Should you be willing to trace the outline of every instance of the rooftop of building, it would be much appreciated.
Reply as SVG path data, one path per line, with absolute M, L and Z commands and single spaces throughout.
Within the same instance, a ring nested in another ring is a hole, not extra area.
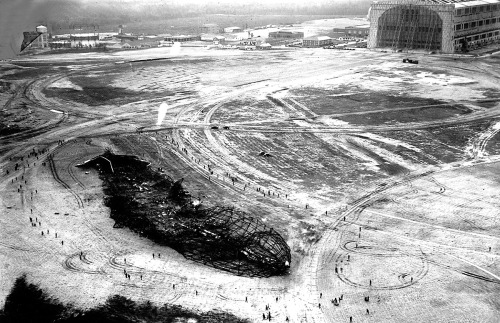
M 406 2 L 409 4 L 453 4 L 457 8 L 463 8 L 468 7 L 485 5 L 492 4 L 496 4 L 500 3 L 500 0 L 411 0 L 407 1 L 395 0 L 390 0 L 386 1 L 382 0 L 383 1 L 374 1 L 374 3 L 390 3 L 394 2 L 401 3 Z
M 286 33 L 290 34 L 295 33 L 301 33 L 300 31 L 290 30 L 277 30 L 279 31 L 274 31 L 274 33 Z
M 351 26 L 345 27 L 345 29 L 355 29 L 360 28 L 358 29 L 365 28 L 370 28 L 370 24 L 363 24 L 365 25 L 361 25 Z
M 333 38 L 326 36 L 314 36 L 310 37 L 304 38 L 304 40 L 313 40 L 318 41 L 329 40 Z
M 197 37 L 200 35 L 176 35 L 166 34 L 162 36 L 164 37 L 168 37 L 183 38 L 188 38 Z
M 75 37 L 90 37 L 99 36 L 99 34 L 97 33 L 70 33 L 72 34 L 68 34 L 68 36 Z
M 496 4 L 500 3 L 500 0 L 475 0 L 473 1 L 453 2 L 451 2 L 455 4 L 455 8 L 462 8 L 474 6 L 487 5 L 492 4 Z

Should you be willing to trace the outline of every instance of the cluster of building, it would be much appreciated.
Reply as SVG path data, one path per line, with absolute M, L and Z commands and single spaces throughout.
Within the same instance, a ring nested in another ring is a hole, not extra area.
M 338 43 L 337 41 L 366 39 L 368 48 L 389 48 L 393 50 L 420 50 L 444 53 L 453 53 L 471 50 L 491 44 L 500 42 L 500 0 L 379 0 L 372 3 L 368 14 L 369 24 L 339 28 L 334 28 L 331 34 L 309 37 L 305 37 L 303 32 L 290 29 L 286 29 L 269 32 L 269 40 L 284 40 L 300 40 L 302 47 L 323 47 Z
M 25 37 L 36 39 L 33 41 L 28 41 L 23 48 L 50 48 L 54 49 L 61 48 L 91 48 L 104 47 L 113 49 L 167 46 L 175 42 L 194 42 L 209 41 L 218 44 L 224 44 L 226 39 L 234 41 L 243 39 L 243 37 L 235 37 L 234 34 L 243 32 L 243 29 L 239 27 L 228 27 L 221 29 L 217 24 L 206 24 L 201 27 L 202 33 L 197 35 L 138 35 L 129 33 L 125 33 L 122 25 L 118 26 L 118 32 L 99 32 L 99 26 L 94 26 L 96 25 L 72 27 L 70 33 L 52 35 L 47 32 L 47 28 L 43 26 L 37 27 L 37 30 L 41 28 L 45 30 L 42 34 L 36 31 L 30 32 L 25 32 Z M 233 36 L 227 35 L 226 36 L 218 35 L 222 32 L 229 34 L 233 34 Z
M 335 39 L 328 36 L 319 36 L 305 37 L 304 32 L 286 28 L 280 29 L 275 26 L 264 37 L 256 36 L 250 31 L 246 31 L 239 27 L 231 27 L 221 28 L 215 24 L 205 24 L 200 29 L 202 33 L 195 35 L 136 35 L 124 32 L 120 24 L 118 32 L 99 32 L 98 28 L 80 28 L 70 33 L 54 35 L 50 35 L 46 32 L 28 47 L 35 48 L 93 48 L 104 47 L 112 49 L 141 48 L 146 47 L 169 46 L 176 42 L 188 43 L 192 46 L 206 46 L 207 42 L 221 46 L 229 45 L 244 46 L 251 46 L 257 49 L 270 49 L 275 45 L 310 47 L 324 47 L 335 43 Z M 362 38 L 367 36 L 367 30 L 358 27 L 349 27 L 337 31 L 342 38 Z M 363 30 L 363 33 L 358 33 L 357 30 Z
M 25 39 L 36 39 L 29 44 L 22 43 L 24 47 L 54 48 L 65 47 L 87 47 L 130 48 L 168 46 L 175 42 L 188 43 L 205 47 L 207 41 L 217 45 L 235 45 L 251 46 L 261 49 L 267 49 L 277 45 L 286 46 L 323 47 L 336 44 L 340 41 L 366 39 L 368 48 L 389 48 L 395 50 L 422 50 L 449 53 L 465 51 L 500 41 L 500 0 L 379 0 L 372 3 L 368 14 L 369 24 L 334 29 L 327 35 L 305 37 L 304 32 L 299 30 L 274 26 L 270 26 L 269 32 L 264 36 L 253 36 L 265 27 L 248 30 L 235 26 L 222 28 L 215 24 L 206 24 L 200 27 L 200 35 L 172 35 L 152 36 L 124 33 L 121 24 L 117 33 L 103 33 L 98 31 L 98 26 L 87 26 L 67 34 L 50 36 L 42 25 L 38 27 L 36 32 L 25 32 Z
M 323 47 L 336 44 L 338 40 L 355 40 L 366 39 L 368 48 L 389 48 L 395 50 L 421 50 L 445 53 L 453 53 L 471 50 L 491 44 L 500 42 L 500 0 L 379 0 L 372 3 L 368 14 L 369 24 L 333 29 L 332 34 L 309 37 L 305 37 L 303 32 L 290 29 L 286 29 L 269 32 L 269 41 L 289 41 L 300 40 L 302 47 Z M 223 31 L 230 32 L 240 29 L 228 30 Z M 206 26 L 206 31 L 210 30 L 210 26 Z M 221 31 L 217 26 L 216 30 Z

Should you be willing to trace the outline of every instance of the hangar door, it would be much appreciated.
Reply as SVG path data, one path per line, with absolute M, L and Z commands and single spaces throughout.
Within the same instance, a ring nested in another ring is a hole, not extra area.
M 394 7 L 387 10 L 378 18 L 377 47 L 390 47 L 394 49 L 414 49 L 441 50 L 442 30 L 442 20 L 436 12 L 424 6 L 408 4 Z

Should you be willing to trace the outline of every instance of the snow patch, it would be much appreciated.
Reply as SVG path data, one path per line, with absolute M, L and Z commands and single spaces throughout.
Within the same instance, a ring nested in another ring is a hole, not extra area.
M 58 80 L 50 85 L 49 88 L 58 88 L 71 89 L 79 91 L 83 91 L 83 88 L 77 85 L 72 82 L 67 78 L 63 78 L 59 80 Z
M 321 116 L 316 119 L 319 122 L 328 126 L 340 126 L 345 127 L 343 126 L 347 126 L 350 124 L 347 122 L 342 120 L 336 119 L 326 116 Z
M 396 146 L 400 146 L 405 148 L 411 150 L 418 152 L 422 152 L 420 151 L 422 150 L 410 144 L 394 139 L 381 136 L 371 133 L 362 133 L 361 135 L 375 141 L 377 141 L 391 145 Z

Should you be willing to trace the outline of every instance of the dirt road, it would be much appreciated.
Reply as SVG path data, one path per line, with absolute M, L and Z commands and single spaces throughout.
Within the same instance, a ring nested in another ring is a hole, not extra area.
M 497 142 L 500 107 L 492 93 L 498 93 L 497 68 L 487 57 L 482 62 L 493 72 L 463 70 L 467 62 L 422 55 L 419 66 L 400 65 L 401 55 L 361 51 L 345 52 L 309 49 L 300 51 L 237 53 L 203 51 L 163 61 L 120 64 L 114 62 L 134 58 L 131 52 L 110 57 L 66 57 L 75 67 L 41 70 L 48 64 L 58 64 L 52 58 L 19 60 L 13 63 L 36 68 L 29 76 L 10 77 L 17 90 L 5 94 L 4 111 L 22 111 L 21 102 L 39 119 L 21 132 L 1 137 L 0 227 L 0 277 L 0 300 L 4 300 L 13 281 L 23 272 L 57 298 L 85 308 L 104 302 L 109 295 L 118 294 L 138 300 L 177 304 L 200 310 L 220 309 L 259 322 L 268 303 L 274 320 L 297 322 L 361 322 L 467 322 L 493 322 L 500 315 L 497 297 L 500 288 L 498 206 L 498 158 L 488 146 Z M 258 217 L 285 237 L 293 253 L 290 275 L 263 279 L 240 277 L 189 261 L 171 249 L 157 245 L 125 229 L 115 229 L 103 201 L 102 185 L 96 173 L 74 167 L 106 150 L 137 155 L 176 178 L 184 177 L 188 190 L 207 204 L 232 204 Z M 461 104 L 472 107 L 469 113 L 458 110 L 431 118 L 421 114 L 421 107 L 447 107 Z M 410 95 L 417 100 L 435 98 L 443 102 L 430 105 L 401 106 L 394 103 L 398 98 Z M 170 107 L 161 126 L 156 125 L 159 102 L 166 102 Z M 373 93 L 372 99 L 346 100 L 342 93 Z M 396 113 L 393 120 L 381 121 L 376 116 L 389 112 Z M 333 92 L 334 101 L 313 91 Z M 365 106 L 380 104 L 381 108 L 366 113 Z M 337 119 L 344 115 L 356 118 L 354 123 Z M 312 92 L 311 96 L 297 95 L 299 89 Z M 413 122 L 397 118 L 412 113 Z M 488 99 L 492 106 L 486 107 L 480 102 Z M 56 81 L 67 87 L 54 87 Z

